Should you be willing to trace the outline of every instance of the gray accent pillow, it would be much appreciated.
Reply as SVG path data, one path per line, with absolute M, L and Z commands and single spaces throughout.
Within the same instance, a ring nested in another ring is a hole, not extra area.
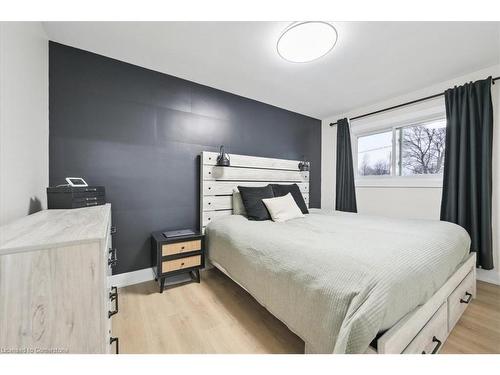
M 284 196 L 289 193 L 291 194 L 300 209 L 303 214 L 308 214 L 309 212 L 300 189 L 297 184 L 271 184 L 273 191 L 275 197 L 279 197 Z
M 270 185 L 260 187 L 237 186 L 239 191 L 246 211 L 248 220 L 255 220 L 259 221 L 266 220 L 270 220 L 271 218 L 267 209 L 262 200 L 262 199 L 273 198 L 274 196 L 273 191 Z

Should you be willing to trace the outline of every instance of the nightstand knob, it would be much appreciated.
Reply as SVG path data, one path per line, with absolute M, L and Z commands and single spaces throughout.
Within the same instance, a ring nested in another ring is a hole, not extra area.
M 211 205 L 211 202 L 208 202 L 208 205 Z
M 211 190 L 211 187 L 208 187 L 208 190 Z
M 211 219 L 209 216 L 208 218 L 209 222 Z
M 181 250 L 184 250 L 185 248 L 185 246 L 183 246 L 182 245 Z
M 182 261 L 181 266 L 184 266 L 185 263 L 183 262 Z

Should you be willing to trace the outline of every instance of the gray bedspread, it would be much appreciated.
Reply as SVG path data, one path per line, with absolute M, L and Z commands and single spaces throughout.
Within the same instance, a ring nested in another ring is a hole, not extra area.
M 439 289 L 469 253 L 470 239 L 466 231 L 455 224 L 437 221 L 393 219 L 356 214 L 311 210 L 311 214 L 284 223 L 250 221 L 239 215 L 221 217 L 207 227 L 208 250 L 209 259 L 223 267 L 228 274 L 274 315 L 307 343 L 310 350 L 319 353 L 363 353 L 377 334 L 389 328 L 408 313 L 425 302 Z

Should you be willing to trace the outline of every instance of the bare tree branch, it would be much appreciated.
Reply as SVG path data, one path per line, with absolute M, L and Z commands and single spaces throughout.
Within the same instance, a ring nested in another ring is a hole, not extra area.
M 430 128 L 423 126 L 413 126 L 400 129 L 403 133 L 402 140 L 402 164 L 403 168 L 411 174 L 431 174 L 440 173 L 443 165 L 444 158 L 445 136 L 445 128 Z

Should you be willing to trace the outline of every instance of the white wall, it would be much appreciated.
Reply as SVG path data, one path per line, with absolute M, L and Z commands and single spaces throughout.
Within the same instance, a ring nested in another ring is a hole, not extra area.
M 0 22 L 0 225 L 45 207 L 46 203 L 45 189 L 48 184 L 48 41 L 40 22 Z
M 441 196 L 442 189 L 434 184 L 432 187 L 385 186 L 356 186 L 358 212 L 402 218 L 439 219 Z M 430 87 L 345 113 L 338 114 L 322 120 L 322 208 L 333 208 L 335 197 L 335 164 L 336 142 L 336 127 L 329 127 L 330 123 L 344 117 L 350 117 L 395 105 L 441 92 L 448 88 L 467 82 L 485 78 L 490 75 L 495 77 L 500 75 L 500 64 L 489 68 L 468 74 L 449 81 L 439 83 Z M 490 271 L 478 270 L 478 278 L 500 284 L 500 135 L 500 81 L 492 87 L 494 114 L 493 177 L 493 233 L 495 269 Z M 351 132 L 355 133 L 370 128 L 394 123 L 416 114 L 429 114 L 444 111 L 444 100 L 441 98 L 351 122 Z

